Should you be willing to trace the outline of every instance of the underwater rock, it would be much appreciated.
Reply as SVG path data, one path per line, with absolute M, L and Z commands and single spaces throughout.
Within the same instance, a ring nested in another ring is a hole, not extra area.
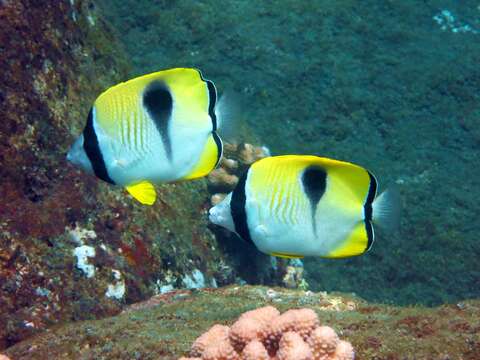
M 13 359 L 34 359 L 57 358 L 68 359 L 89 358 L 141 359 L 150 360 L 156 359 L 171 360 L 191 356 L 200 357 L 212 340 L 207 331 L 213 332 L 216 339 L 229 343 L 232 349 L 243 347 L 243 354 L 265 355 L 261 348 L 275 350 L 276 344 L 280 345 L 282 336 L 277 336 L 292 331 L 299 335 L 285 340 L 282 352 L 287 357 L 289 344 L 302 341 L 315 352 L 332 354 L 334 348 L 338 359 L 343 351 L 351 356 L 352 346 L 358 359 L 477 359 L 480 342 L 478 338 L 480 319 L 480 302 L 476 300 L 430 308 L 420 306 L 404 307 L 371 303 L 350 295 L 319 293 L 275 288 L 276 297 L 266 297 L 269 288 L 257 286 L 231 286 L 217 289 L 182 290 L 156 296 L 147 301 L 132 305 L 120 315 L 98 320 L 77 322 L 60 326 L 21 342 L 3 352 Z M 244 332 L 247 328 L 260 329 L 259 324 L 266 324 L 267 330 Z M 271 342 L 265 345 L 265 334 L 270 334 Z M 217 348 L 209 351 L 212 356 L 222 351 Z
M 80 267 L 87 278 L 94 278 L 95 268 L 91 262 L 96 240 L 88 236 L 93 227 L 88 226 L 87 233 L 76 233 L 70 236 L 64 230 L 74 228 L 77 221 L 87 224 L 87 213 L 92 225 L 98 221 L 99 214 L 108 215 L 98 204 L 108 199 L 95 195 L 101 185 L 71 170 L 65 161 L 65 153 L 73 134 L 79 132 L 93 96 L 111 82 L 123 79 L 129 70 L 125 55 L 115 42 L 111 29 L 101 20 L 101 16 L 91 1 L 74 1 L 40 2 L 25 0 L 1 2 L 0 10 L 0 40 L 2 47 L 0 82 L 2 86 L 1 95 L 0 122 L 0 183 L 2 201 L 0 207 L 0 321 L 0 350 L 57 322 L 68 319 L 111 314 L 120 309 L 116 303 L 86 300 L 98 296 L 96 288 L 104 287 L 101 279 L 90 289 L 85 286 L 89 280 L 78 278 L 80 274 L 74 267 Z
M 118 43 L 117 36 L 94 1 L 87 0 L 44 2 L 21 0 L 0 2 L 0 41 L 1 45 L 0 100 L 0 196 L 0 351 L 59 322 L 74 320 L 94 319 L 119 313 L 125 305 L 146 299 L 159 292 L 159 284 L 179 288 L 183 286 L 181 279 L 197 269 L 203 274 L 203 281 L 185 285 L 216 284 L 213 276 L 227 283 L 235 281 L 236 273 L 231 261 L 225 256 L 207 226 L 208 191 L 205 180 L 158 187 L 158 200 L 154 207 L 146 209 L 130 198 L 123 189 L 112 187 L 72 167 L 65 159 L 68 148 L 84 127 L 90 107 L 98 94 L 109 87 L 132 76 L 129 58 Z M 221 276 L 224 267 L 231 270 Z

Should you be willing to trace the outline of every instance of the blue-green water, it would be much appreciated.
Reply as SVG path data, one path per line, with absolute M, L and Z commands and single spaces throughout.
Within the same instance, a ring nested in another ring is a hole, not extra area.
M 243 97 L 242 116 L 273 154 L 303 153 L 327 156 L 361 164 L 376 174 L 382 188 L 391 183 L 399 184 L 404 209 L 401 230 L 395 235 L 380 235 L 371 251 L 362 257 L 344 260 L 307 259 L 305 264 L 309 285 L 315 290 L 354 292 L 366 298 L 384 302 L 433 304 L 480 296 L 480 246 L 477 240 L 480 185 L 480 105 L 478 91 L 480 83 L 480 12 L 476 1 L 403 1 L 399 2 L 355 1 L 134 1 L 105 1 L 100 2 L 106 14 L 115 26 L 134 64 L 135 75 L 175 66 L 195 66 L 216 82 L 220 91 L 232 89 Z

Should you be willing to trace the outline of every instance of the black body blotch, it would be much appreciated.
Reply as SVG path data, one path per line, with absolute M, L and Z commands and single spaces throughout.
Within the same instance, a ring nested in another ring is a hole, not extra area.
M 86 153 L 92 165 L 95 175 L 99 178 L 109 183 L 114 184 L 114 181 L 110 177 L 107 171 L 105 163 L 99 145 L 96 133 L 95 132 L 93 124 L 93 108 L 91 108 L 87 118 L 87 122 L 85 128 L 83 132 L 84 140 L 83 146 Z
M 311 212 L 313 229 L 316 236 L 316 226 L 315 215 L 318 204 L 324 193 L 326 188 L 326 184 L 327 174 L 325 170 L 321 167 L 312 165 L 312 166 L 307 167 L 304 171 L 301 179 L 305 193 L 309 200 L 311 207 Z
M 153 81 L 146 89 L 143 95 L 143 104 L 154 123 L 161 137 L 168 160 L 172 162 L 172 155 L 171 140 L 168 131 L 170 121 L 173 107 L 173 98 L 167 86 L 163 82 L 157 81 Z
M 232 217 L 234 222 L 235 228 L 236 233 L 243 239 L 247 242 L 253 244 L 250 234 L 247 221 L 247 216 L 245 207 L 246 201 L 245 187 L 248 174 L 248 169 L 241 177 L 237 185 L 232 194 L 230 205 Z

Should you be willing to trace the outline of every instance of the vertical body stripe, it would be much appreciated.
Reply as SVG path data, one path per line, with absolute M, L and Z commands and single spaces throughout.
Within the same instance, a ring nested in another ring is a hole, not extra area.
M 104 160 L 99 145 L 97 137 L 95 131 L 93 121 L 93 107 L 88 114 L 87 123 L 84 130 L 83 134 L 84 138 L 84 149 L 92 165 L 95 175 L 99 178 L 111 184 L 115 184 L 108 174 Z
M 245 187 L 249 169 L 243 174 L 239 180 L 239 182 L 233 192 L 230 205 L 231 209 L 231 212 L 235 227 L 235 231 L 247 242 L 253 244 L 250 234 L 247 221 L 247 217 L 245 205 L 246 205 L 246 198 Z
M 368 194 L 364 206 L 365 223 L 368 240 L 366 251 L 370 249 L 373 244 L 374 238 L 374 233 L 372 223 L 372 215 L 373 211 L 372 206 L 374 200 L 375 200 L 377 189 L 377 182 L 374 176 L 369 172 L 368 173 L 370 178 L 370 182 Z

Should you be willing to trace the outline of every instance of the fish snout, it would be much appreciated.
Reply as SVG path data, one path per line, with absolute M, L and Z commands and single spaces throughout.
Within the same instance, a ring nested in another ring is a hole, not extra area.
M 209 213 L 209 221 L 215 224 L 218 224 L 219 216 L 219 212 L 217 206 L 213 206 L 215 207 L 210 208 Z
M 94 173 L 92 165 L 89 158 L 85 151 L 84 146 L 83 148 L 84 140 L 83 135 L 80 135 L 72 145 L 66 156 L 67 161 L 91 174 Z

